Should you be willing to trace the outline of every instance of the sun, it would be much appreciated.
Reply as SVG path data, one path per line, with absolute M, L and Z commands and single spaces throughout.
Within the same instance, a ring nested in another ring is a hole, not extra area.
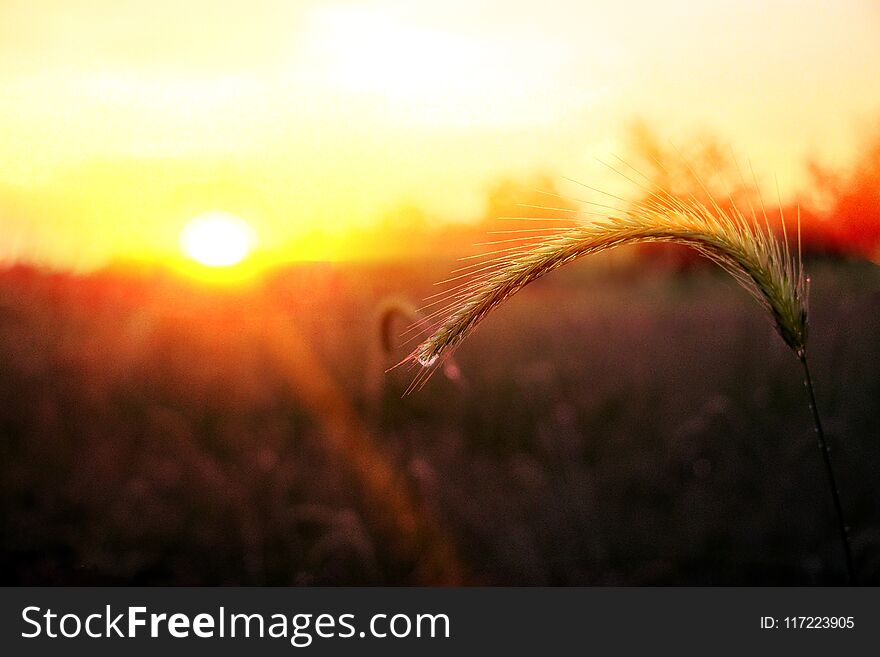
M 196 216 L 185 225 L 180 234 L 180 248 L 187 257 L 207 267 L 230 267 L 238 264 L 247 258 L 257 243 L 256 233 L 248 223 L 236 215 L 218 210 L 213 210 Z

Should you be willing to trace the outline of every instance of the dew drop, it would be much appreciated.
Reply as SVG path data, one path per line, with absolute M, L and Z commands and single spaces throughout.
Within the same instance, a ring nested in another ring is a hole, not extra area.
M 427 368 L 433 366 L 437 361 L 440 355 L 434 354 L 435 355 L 426 354 L 420 354 L 417 358 L 417 362 L 423 367 Z

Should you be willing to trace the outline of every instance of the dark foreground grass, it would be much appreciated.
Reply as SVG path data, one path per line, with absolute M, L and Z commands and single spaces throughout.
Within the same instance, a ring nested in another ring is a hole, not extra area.
M 389 295 L 423 297 L 450 266 L 444 263 L 432 268 L 305 266 L 279 274 L 256 291 L 211 292 L 161 276 L 139 279 L 110 274 L 81 278 L 14 269 L 0 275 L 0 568 L 5 583 L 260 584 L 407 584 L 451 581 L 425 563 L 444 540 L 464 582 L 496 584 L 830 584 L 843 582 L 843 560 L 797 363 L 755 304 L 719 273 L 704 269 L 684 275 L 626 267 L 572 266 L 532 285 L 489 319 L 457 352 L 460 380 L 435 375 L 423 392 L 400 399 L 412 375 L 401 368 L 377 380 L 377 371 L 407 354 L 406 346 L 382 360 L 374 308 Z M 880 584 L 880 272 L 869 265 L 812 263 L 811 365 L 851 532 L 861 582 Z M 397 475 L 392 487 L 431 522 L 410 527 L 365 473 L 350 464 L 379 459 Z M 328 405 L 310 382 L 333 381 L 338 400 Z M 395 531 L 409 528 L 412 540 L 396 541 Z

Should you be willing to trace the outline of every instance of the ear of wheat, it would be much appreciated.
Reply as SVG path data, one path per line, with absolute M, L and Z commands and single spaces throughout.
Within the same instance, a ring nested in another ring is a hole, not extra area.
M 557 231 L 538 242 L 495 259 L 482 272 L 454 289 L 440 322 L 430 337 L 418 346 L 411 358 L 428 369 L 454 349 L 494 308 L 533 281 L 578 258 L 628 244 L 655 242 L 679 243 L 693 248 L 725 269 L 768 310 L 782 339 L 799 356 L 804 352 L 807 333 L 807 289 L 800 258 L 791 256 L 786 242 L 775 238 L 766 219 L 762 227 L 754 210 L 748 219 L 737 209 L 725 210 L 716 204 L 710 208 L 695 199 L 682 200 L 667 194 L 655 193 L 649 199 L 618 215 Z

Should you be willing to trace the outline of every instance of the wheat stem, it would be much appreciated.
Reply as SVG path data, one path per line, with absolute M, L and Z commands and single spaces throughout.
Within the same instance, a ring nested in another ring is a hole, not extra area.
M 830 450 L 823 429 L 817 407 L 812 379 L 805 351 L 801 350 L 798 355 L 804 370 L 804 384 L 807 390 L 819 448 L 822 454 L 824 465 L 832 495 L 840 537 L 844 550 L 848 581 L 854 586 L 857 582 L 853 562 L 851 546 L 849 536 L 849 528 L 845 521 L 845 517 L 840 499 L 839 490 L 830 459 Z

